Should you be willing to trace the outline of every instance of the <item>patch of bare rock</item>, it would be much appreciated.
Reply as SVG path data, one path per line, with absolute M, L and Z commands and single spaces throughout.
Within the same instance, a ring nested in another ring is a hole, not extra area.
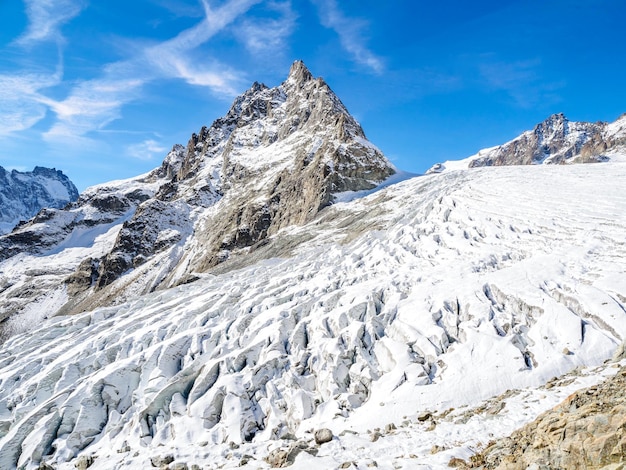
M 571 395 L 561 404 L 539 416 L 536 420 L 515 432 L 509 437 L 489 444 L 482 452 L 473 456 L 469 462 L 454 458 L 449 462 L 450 467 L 510 470 L 534 469 L 539 470 L 560 468 L 565 469 L 596 469 L 617 470 L 626 468 L 626 367 L 622 366 L 616 375 L 599 384 L 577 392 Z

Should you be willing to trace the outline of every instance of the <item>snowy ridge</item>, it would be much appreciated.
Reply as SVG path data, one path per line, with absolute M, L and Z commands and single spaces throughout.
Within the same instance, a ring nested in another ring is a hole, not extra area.
M 61 208 L 78 198 L 78 191 L 72 182 L 59 170 L 37 167 L 31 172 L 20 172 L 15 169 L 9 172 L 0 166 L 0 235 L 10 232 L 19 222 L 28 220 L 43 208 Z
M 421 464 L 425 468 L 443 468 L 452 457 L 468 458 L 480 444 L 507 434 L 576 389 L 603 379 L 612 369 L 579 369 L 568 381 L 566 375 L 578 367 L 600 366 L 626 338 L 626 197 L 621 189 L 626 179 L 626 164 L 489 168 L 410 179 L 360 199 L 328 207 L 313 222 L 301 227 L 286 227 L 268 239 L 268 250 L 292 245 L 291 253 L 139 298 L 123 304 L 49 321 L 29 334 L 10 337 L 0 351 L 0 468 L 36 468 L 45 461 L 60 469 L 72 469 L 79 458 L 93 460 L 90 469 L 150 468 L 158 458 L 198 466 L 270 468 L 266 461 L 280 449 L 293 449 L 297 438 L 305 450 L 293 455 L 294 468 L 334 468 L 351 461 L 358 468 Z M 315 447 L 310 430 L 328 426 L 335 436 L 330 443 Z M 560 377 L 549 390 L 541 387 L 553 377 Z
M 560 164 L 600 162 L 617 159 L 621 161 L 626 151 L 626 115 L 622 115 L 614 123 L 598 122 L 594 123 L 570 121 L 561 113 L 552 115 L 533 129 L 502 145 L 481 150 L 476 154 L 465 159 L 435 164 L 426 173 L 439 173 L 446 170 L 454 170 L 485 166 L 523 165 L 536 164 Z

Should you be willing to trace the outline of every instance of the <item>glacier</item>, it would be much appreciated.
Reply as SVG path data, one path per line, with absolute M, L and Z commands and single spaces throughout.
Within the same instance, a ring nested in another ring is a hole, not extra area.
M 616 370 L 610 358 L 626 338 L 626 164 L 617 159 L 603 164 L 474 168 L 412 178 L 352 200 L 338 200 L 304 225 L 283 227 L 243 262 L 204 273 L 196 281 L 76 315 L 51 318 L 9 338 L 0 349 L 0 468 L 137 468 L 270 468 L 280 455 L 291 468 L 445 468 L 452 458 L 468 458 L 490 440 L 505 436 L 582 387 L 599 382 Z M 58 246 L 54 263 L 76 264 L 77 248 Z M 20 270 L 38 270 L 38 256 L 19 256 Z M 315 444 L 315 430 L 329 429 L 334 437 L 327 444 Z M 103 242 L 114 235 L 101 232 L 94 238 Z

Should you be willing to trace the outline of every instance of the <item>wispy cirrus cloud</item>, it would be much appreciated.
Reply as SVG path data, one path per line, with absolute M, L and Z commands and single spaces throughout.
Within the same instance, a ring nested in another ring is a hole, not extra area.
M 200 22 L 166 41 L 145 47 L 126 60 L 108 64 L 99 78 L 79 82 L 63 100 L 54 100 L 42 97 L 39 101 L 50 107 L 56 113 L 56 121 L 43 137 L 50 141 L 58 141 L 85 135 L 91 132 L 102 130 L 106 125 L 120 117 L 124 106 L 140 98 L 142 90 L 145 85 L 158 79 L 169 78 L 180 79 L 191 85 L 208 87 L 214 94 L 231 97 L 237 93 L 236 85 L 243 79 L 237 72 L 215 61 L 195 58 L 196 49 L 226 27 L 260 0 L 232 0 L 215 9 L 205 0 L 202 2 L 204 17 Z
M 278 14 L 279 18 L 262 18 L 248 19 L 238 26 L 236 33 L 239 39 L 245 46 L 248 51 L 258 56 L 266 57 L 272 55 L 280 54 L 287 49 L 286 44 L 287 40 L 291 35 L 295 29 L 296 25 L 297 15 L 292 8 L 292 4 L 291 0 L 279 2 L 268 2 L 267 9 Z
M 541 103 L 554 103 L 560 101 L 557 90 L 563 87 L 563 83 L 546 81 L 541 75 L 541 59 L 535 58 L 527 60 L 509 62 L 491 61 L 481 63 L 479 67 L 480 73 L 487 85 L 493 89 L 506 92 L 517 106 L 523 108 L 530 108 Z
M 49 74 L 20 72 L 20 73 L 0 75 L 0 135 L 8 135 L 12 133 L 28 129 L 44 118 L 48 108 L 39 100 L 41 90 L 57 85 L 61 81 L 62 69 L 58 67 L 56 72 Z
M 207 0 L 201 0 L 205 15 L 204 19 L 193 27 L 186 30 L 169 40 L 147 48 L 144 52 L 145 58 L 152 67 L 167 77 L 181 79 L 192 85 L 205 86 L 217 94 L 231 96 L 236 95 L 236 87 L 243 78 L 232 69 L 214 60 L 200 60 L 194 56 L 194 50 L 209 40 L 239 17 L 244 14 L 253 6 L 261 2 L 261 0 L 232 0 L 217 8 L 213 8 Z
M 39 101 L 49 107 L 56 115 L 57 120 L 49 130 L 42 135 L 47 140 L 58 140 L 63 138 L 83 135 L 91 131 L 98 130 L 120 117 L 122 106 L 136 97 L 146 80 L 141 78 L 125 78 L 114 74 L 99 79 L 83 82 L 73 89 L 69 95 L 64 100 L 56 101 L 43 96 L 39 96 Z
M 18 45 L 27 46 L 37 42 L 52 40 L 59 42 L 62 38 L 60 31 L 60 26 L 78 15 L 84 6 L 84 2 L 80 0 L 25 0 L 26 8 L 26 12 L 29 22 L 26 31 L 15 41 Z
M 40 100 L 45 89 L 56 86 L 61 83 L 63 75 L 63 65 L 61 49 L 61 44 L 63 40 L 60 30 L 61 25 L 65 23 L 80 13 L 83 6 L 82 1 L 72 0 L 25 0 L 25 9 L 28 19 L 26 31 L 12 43 L 11 47 L 30 48 L 38 43 L 53 42 L 58 46 L 58 55 L 56 69 L 48 73 L 23 69 L 8 73 L 0 74 L 0 135 L 4 136 L 31 128 L 45 117 L 49 107 Z
M 318 10 L 318 14 L 322 25 L 335 31 L 339 37 L 342 46 L 347 52 L 351 54 L 356 62 L 369 68 L 376 73 L 382 73 L 384 69 L 384 64 L 383 60 L 366 47 L 365 31 L 368 23 L 360 19 L 347 17 L 340 9 L 336 0 L 311 0 Z
M 156 157 L 163 157 L 164 152 L 166 152 L 168 148 L 153 139 L 148 139 L 141 142 L 127 146 L 126 153 L 130 156 L 137 159 L 146 161 L 154 159 Z

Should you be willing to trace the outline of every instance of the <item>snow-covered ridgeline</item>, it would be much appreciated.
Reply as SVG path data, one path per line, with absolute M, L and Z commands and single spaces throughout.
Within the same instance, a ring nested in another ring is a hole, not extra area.
M 289 435 L 307 438 L 309 429 L 326 426 L 339 436 L 344 429 L 358 434 L 344 436 L 314 457 L 302 452 L 295 466 L 332 468 L 347 460 L 378 461 L 382 468 L 392 468 L 391 457 L 412 443 L 420 461 L 437 465 L 454 455 L 467 456 L 476 444 L 509 432 L 541 410 L 541 406 L 507 405 L 503 414 L 489 418 L 489 427 L 472 420 L 436 432 L 447 451 L 433 455 L 422 444 L 433 440 L 426 426 L 412 425 L 423 410 L 435 412 L 474 404 L 510 389 L 537 386 L 576 367 L 601 364 L 626 337 L 626 268 L 626 197 L 621 189 L 626 178 L 626 164 L 602 165 L 481 169 L 412 179 L 353 202 L 335 204 L 310 225 L 283 230 L 269 240 L 270 248 L 282 240 L 312 238 L 298 247 L 292 257 L 274 259 L 141 298 L 125 304 L 67 318 L 58 318 L 29 333 L 11 338 L 0 351 L 0 468 L 22 465 L 35 469 L 41 460 L 69 469 L 78 455 L 97 456 L 92 468 L 150 467 L 150 457 L 172 454 L 177 461 L 239 466 L 232 452 L 251 455 L 250 468 L 268 468 L 263 459 Z M 395 438 L 385 438 L 360 451 L 351 446 L 369 443 L 367 429 L 408 421 Z

